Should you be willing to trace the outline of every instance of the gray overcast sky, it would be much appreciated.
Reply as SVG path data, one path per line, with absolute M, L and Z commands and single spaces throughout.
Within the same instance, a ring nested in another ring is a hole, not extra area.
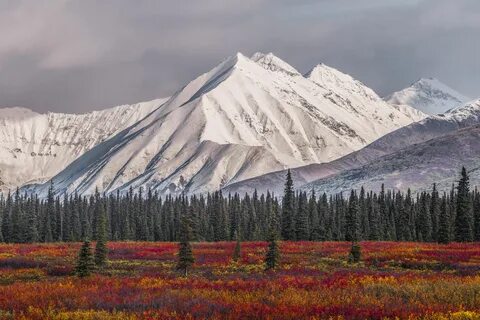
M 304 73 L 320 61 L 356 77 L 383 95 L 407 86 L 420 77 L 435 77 L 470 97 L 480 97 L 480 0 L 246 0 L 238 1 L 216 0 L 150 1 L 112 0 L 108 1 L 0 0 L 0 106 L 25 106 L 37 111 L 82 112 L 127 103 L 132 103 L 170 95 L 185 83 L 214 66 L 226 57 L 238 51 L 250 56 L 255 51 L 273 52 Z

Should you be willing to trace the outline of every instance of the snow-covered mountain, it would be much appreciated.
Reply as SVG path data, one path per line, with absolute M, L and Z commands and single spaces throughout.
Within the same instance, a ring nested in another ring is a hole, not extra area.
M 232 183 L 277 170 L 333 160 L 359 149 L 383 135 L 425 117 L 407 108 L 403 111 L 386 103 L 372 91 L 350 77 L 334 69 L 326 67 L 317 67 L 305 77 L 291 66 L 272 54 L 257 53 L 251 59 L 240 54 L 230 57 L 208 72 L 200 76 L 181 89 L 159 108 L 127 129 L 98 145 L 73 162 L 53 179 L 59 192 L 91 193 L 97 187 L 104 192 L 125 191 L 131 188 L 152 188 L 162 193 L 185 192 L 189 193 L 211 191 Z M 44 192 L 47 185 L 31 186 L 30 190 Z
M 0 189 L 14 188 L 28 183 L 45 182 L 58 173 L 74 160 L 93 147 L 132 125 L 160 106 L 167 99 L 158 99 L 152 101 L 130 105 L 124 105 L 100 111 L 96 111 L 80 115 L 56 113 L 40 114 L 25 108 L 16 107 L 0 109 Z
M 469 101 L 470 99 L 453 89 L 444 84 L 437 79 L 433 78 L 422 78 L 414 83 L 409 87 L 394 93 L 385 98 L 386 101 L 393 105 L 407 105 L 431 115 L 441 114 L 451 109 L 459 106 Z
M 480 99 L 451 110 L 445 114 L 436 116 L 431 116 L 423 120 L 401 128 L 382 137 L 360 150 L 328 163 L 314 164 L 292 169 L 292 175 L 297 188 L 310 183 L 307 188 L 317 184 L 319 191 L 336 192 L 367 184 L 375 189 L 383 182 L 384 177 L 377 171 L 371 170 L 379 175 L 374 176 L 369 174 L 368 166 L 375 166 L 380 163 L 385 166 L 384 171 L 392 170 L 396 174 L 391 177 L 397 177 L 397 186 L 408 185 L 400 182 L 405 168 L 394 161 L 388 163 L 383 161 L 383 157 L 393 158 L 389 155 L 404 155 L 400 152 L 416 145 L 425 143 L 468 127 L 480 125 Z M 281 170 L 229 185 L 225 188 L 225 192 L 250 192 L 256 189 L 261 193 L 269 190 L 277 193 L 282 192 L 286 171 Z M 424 183 L 428 184 L 432 181 L 423 180 L 422 171 L 418 171 L 419 180 L 417 184 L 412 183 L 411 187 L 417 187 Z M 426 158 L 420 161 L 417 156 L 416 161 L 428 162 L 430 154 L 426 152 Z M 467 145 L 462 148 L 469 149 Z M 452 166 L 457 162 L 452 161 Z M 457 159 L 463 159 L 460 155 Z M 397 159 L 402 162 L 405 159 Z M 446 158 L 445 162 L 451 161 Z M 444 156 L 448 157 L 450 153 Z M 459 169 L 455 167 L 451 169 Z

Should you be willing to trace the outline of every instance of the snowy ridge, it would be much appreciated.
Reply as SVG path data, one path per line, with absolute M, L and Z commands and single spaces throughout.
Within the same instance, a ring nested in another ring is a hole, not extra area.
M 59 193 L 66 192 L 92 193 L 96 187 L 105 192 L 124 192 L 131 188 L 152 188 L 161 193 L 197 193 L 215 190 L 232 183 L 281 169 L 334 160 L 360 148 L 389 132 L 424 117 L 410 112 L 404 112 L 389 105 L 367 88 L 361 89 L 358 82 L 336 71 L 336 77 L 343 77 L 343 82 L 325 87 L 301 75 L 285 62 L 271 54 L 255 54 L 252 60 L 239 53 L 225 60 L 216 67 L 187 84 L 159 108 L 127 129 L 98 145 L 73 162 L 54 178 Z M 42 193 L 46 190 L 47 185 L 36 185 L 28 188 Z
M 406 126 L 389 133 L 363 148 L 331 162 L 319 164 L 313 164 L 292 169 L 292 175 L 298 189 L 307 183 L 309 188 L 317 184 L 325 191 L 335 192 L 348 190 L 353 186 L 360 186 L 365 183 L 364 177 L 369 173 L 359 169 L 364 166 L 374 165 L 378 162 L 387 165 L 387 163 L 379 160 L 383 157 L 394 154 L 417 144 L 425 143 L 430 140 L 440 138 L 445 135 L 450 134 L 462 129 L 480 125 L 480 99 L 468 103 L 445 114 L 436 116 L 431 116 L 425 119 Z M 282 170 L 235 183 L 226 187 L 224 191 L 244 193 L 257 189 L 260 194 L 269 190 L 277 193 L 282 192 L 286 171 Z M 380 174 L 372 178 L 371 186 L 382 183 L 383 178 Z M 401 179 L 403 167 L 389 164 L 387 168 L 398 168 L 398 175 Z M 419 187 L 422 183 L 426 183 L 419 174 L 419 182 L 411 185 Z M 344 172 L 352 172 L 348 177 L 348 183 L 343 181 Z
M 252 55 L 251 59 L 264 68 L 268 70 L 276 72 L 283 73 L 289 76 L 300 76 L 301 74 L 294 68 L 284 61 L 277 57 L 272 53 L 265 54 L 260 52 L 258 52 Z
M 431 115 L 440 114 L 445 112 L 452 108 L 460 106 L 470 100 L 470 99 L 444 84 L 437 79 L 433 78 L 422 78 L 409 87 L 394 93 L 384 99 L 388 102 L 395 105 L 407 105 Z
M 13 188 L 28 183 L 42 182 L 46 181 L 59 172 L 75 159 L 96 145 L 137 122 L 162 104 L 167 99 L 158 99 L 152 101 L 129 105 L 124 105 L 112 108 L 79 115 L 56 113 L 40 114 L 25 108 L 16 107 L 0 109 L 0 189 Z

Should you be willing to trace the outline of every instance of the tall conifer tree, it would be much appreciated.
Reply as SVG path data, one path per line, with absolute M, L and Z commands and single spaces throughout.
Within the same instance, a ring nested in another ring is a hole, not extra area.
M 282 203 L 282 236 L 284 240 L 295 240 L 295 224 L 294 226 L 295 213 L 294 198 L 295 196 L 293 188 L 293 182 L 290 170 L 287 170 L 286 180 L 285 185 L 283 198 Z
M 456 217 L 455 224 L 455 237 L 456 241 L 460 242 L 464 242 L 473 241 L 473 234 L 471 208 L 471 202 L 469 186 L 469 177 L 465 168 L 466 167 L 462 167 L 461 176 L 457 189 Z
M 180 228 L 179 233 L 180 238 L 178 258 L 177 269 L 183 272 L 183 276 L 187 277 L 189 268 L 194 264 L 195 260 L 193 254 L 192 248 L 190 242 L 192 237 L 192 233 L 191 229 L 190 222 L 187 216 L 183 216 L 181 220 Z

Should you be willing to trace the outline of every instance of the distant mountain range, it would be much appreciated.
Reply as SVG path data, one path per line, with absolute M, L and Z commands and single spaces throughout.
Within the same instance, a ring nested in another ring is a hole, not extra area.
M 239 53 L 227 59 L 178 90 L 172 97 L 80 115 L 56 114 L 39 114 L 24 108 L 0 109 L 0 190 L 24 185 L 24 190 L 44 194 L 52 177 L 58 194 L 69 193 L 91 194 L 96 189 L 108 193 L 151 188 L 161 194 L 201 193 L 222 189 L 226 192 L 281 191 L 286 169 L 291 168 L 298 187 L 334 192 L 365 184 L 372 187 L 383 181 L 394 187 L 402 187 L 392 176 L 401 176 L 405 166 L 392 161 L 400 156 L 402 150 L 418 150 L 411 146 L 449 135 L 451 141 L 471 141 L 465 136 L 471 133 L 474 137 L 475 129 L 455 132 L 478 123 L 478 102 L 470 103 L 438 116 L 427 116 L 423 111 L 430 113 L 461 105 L 466 98 L 434 79 L 423 79 L 408 88 L 393 94 L 386 101 L 353 77 L 320 63 L 304 75 L 273 54 L 256 53 L 249 58 Z M 402 184 L 410 183 L 417 188 L 424 186 L 428 179 L 413 182 L 406 177 Z M 424 147 L 423 153 L 431 157 L 441 149 Z M 411 165 L 404 171 L 410 176 L 416 171 Z M 392 162 L 389 172 L 385 158 Z

